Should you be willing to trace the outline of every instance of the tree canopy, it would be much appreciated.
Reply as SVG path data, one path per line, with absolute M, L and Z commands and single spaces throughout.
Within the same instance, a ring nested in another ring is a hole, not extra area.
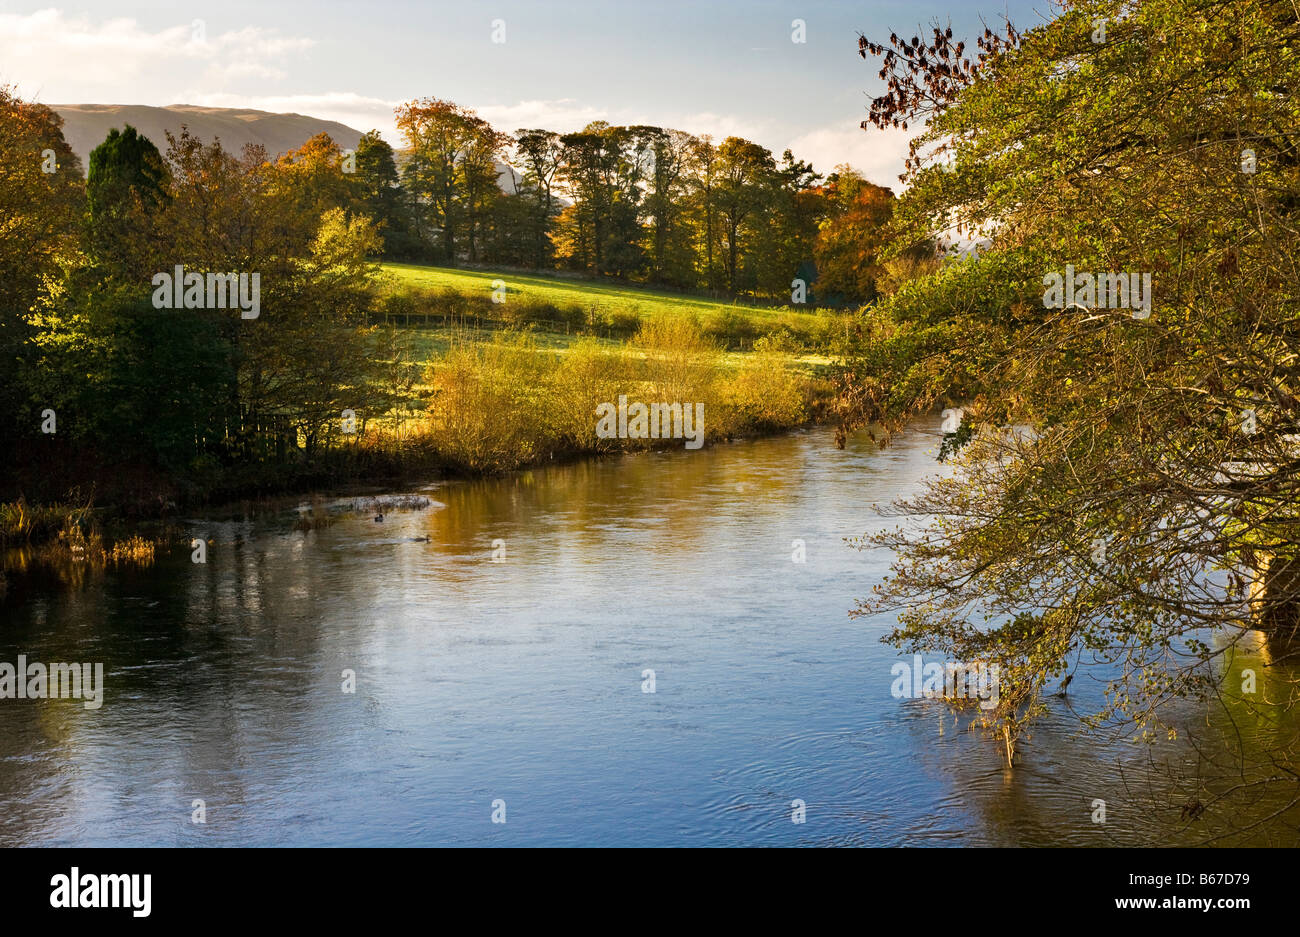
M 1093 718 L 1161 731 L 1161 704 L 1181 694 L 1253 703 L 1232 666 L 1234 646 L 1263 630 L 1279 662 L 1294 660 L 1300 581 L 1300 396 L 1300 323 L 1296 316 L 1300 16 L 1292 3 L 1273 0 L 1091 0 L 1065 3 L 1059 16 L 1026 32 L 987 30 L 973 55 L 938 26 L 929 39 L 862 40 L 863 55 L 879 56 L 888 91 L 873 101 L 868 125 L 923 125 L 909 162 L 909 187 L 895 208 L 885 255 L 894 257 L 938 237 L 955 244 L 942 268 L 913 278 L 863 316 L 854 356 L 842 379 L 844 428 L 871 422 L 883 442 L 909 419 L 939 405 L 965 408 L 954 471 L 898 507 L 906 523 L 873 539 L 899 551 L 895 570 L 860 611 L 899 610 L 893 643 L 1001 665 L 1001 699 L 987 720 L 1010 757 L 1056 679 L 1093 660 L 1107 661 L 1115 674 L 1105 708 Z M 1145 315 L 1130 297 L 1098 288 L 1122 274 L 1129 285 L 1150 277 L 1152 302 Z M 1072 306 L 1049 301 L 1050 285 L 1069 274 L 1077 288 Z

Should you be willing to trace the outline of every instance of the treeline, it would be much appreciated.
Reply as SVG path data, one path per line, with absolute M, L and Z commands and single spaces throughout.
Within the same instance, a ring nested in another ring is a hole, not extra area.
M 711 138 L 653 126 L 613 126 L 599 121 L 568 135 L 538 128 L 502 133 L 472 111 L 447 101 L 427 97 L 397 108 L 397 123 L 404 147 L 398 153 L 373 130 L 360 140 L 351 177 L 355 203 L 373 216 L 384 238 L 384 257 L 453 265 L 462 263 L 568 270 L 678 288 L 790 301 L 795 278 L 808 283 L 808 302 L 863 303 L 876 296 L 875 232 L 889 217 L 894 199 L 890 190 L 869 183 L 847 165 L 824 176 L 786 150 L 779 160 L 759 144 L 734 136 L 715 143 Z M 342 159 L 328 136 L 311 141 L 294 159 L 305 165 Z

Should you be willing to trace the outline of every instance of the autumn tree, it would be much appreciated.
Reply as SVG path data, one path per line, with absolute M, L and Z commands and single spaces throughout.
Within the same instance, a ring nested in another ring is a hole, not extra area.
M 598 274 L 606 273 L 606 248 L 610 239 L 612 207 L 617 196 L 618 165 L 621 155 L 619 137 L 607 123 L 598 121 L 590 124 L 581 131 L 564 135 L 561 139 L 564 148 L 562 171 L 566 192 L 573 201 L 572 211 L 566 213 L 571 232 L 566 239 L 570 246 L 569 256 L 572 263 Z
M 33 352 L 32 345 L 33 319 L 53 296 L 63 273 L 79 264 L 79 237 L 85 194 L 79 162 L 62 135 L 62 120 L 51 108 L 21 100 L 10 87 L 0 86 L 0 417 L 9 441 L 36 435 L 40 409 L 50 404 L 31 399 Z M 6 463 L 16 454 L 10 445 L 0 457 Z
M 122 130 L 112 129 L 105 140 L 90 153 L 87 184 L 88 248 L 96 259 L 128 275 L 140 276 L 158 266 L 158 244 L 162 235 L 157 229 L 157 220 L 166 196 L 167 171 L 157 147 L 129 124 Z
M 692 135 L 678 130 L 653 128 L 650 132 L 652 167 L 644 206 L 649 225 L 650 281 L 693 287 L 696 278 L 694 244 L 688 220 L 690 202 L 692 160 L 700 141 Z
M 873 301 L 878 293 L 877 281 L 884 275 L 882 252 L 886 244 L 888 224 L 893 212 L 894 195 L 890 189 L 869 183 L 849 167 L 840 167 L 833 176 L 829 196 L 837 209 L 821 222 L 814 249 L 818 274 L 818 291 L 825 299 L 835 295 L 847 301 L 862 303 Z
M 355 151 L 356 166 L 351 183 L 355 191 L 354 204 L 373 219 L 384 241 L 383 253 L 386 258 L 415 259 L 421 257 L 422 247 L 412 228 L 409 202 L 403 189 L 393 149 L 375 129 L 362 136 Z
M 439 237 L 443 262 L 454 263 L 457 258 L 457 237 L 468 235 L 471 253 L 476 249 L 476 240 L 481 223 L 489 176 L 495 185 L 495 162 L 508 139 L 471 110 L 437 98 L 426 98 L 409 102 L 396 108 L 396 124 L 410 153 L 403 178 L 422 214 L 427 211 L 431 217 L 425 227 Z
M 822 176 L 807 162 L 798 158 L 788 149 L 783 152 L 781 160 L 767 177 L 767 191 L 763 206 L 764 223 L 755 227 L 752 245 L 753 287 L 762 295 L 790 300 L 793 278 L 802 272 L 806 277 L 813 268 L 814 254 L 813 247 L 820 225 L 836 206 L 821 186 Z
M 318 218 L 326 212 L 336 208 L 351 209 L 354 189 L 343 170 L 344 155 L 340 146 L 325 132 L 313 136 L 301 146 L 285 153 L 276 162 L 276 177 L 289 193 L 294 207 L 309 217 Z
M 720 288 L 721 279 L 715 259 L 715 247 L 717 243 L 717 210 L 716 199 L 719 182 L 718 150 L 709 135 L 703 135 L 691 152 L 691 179 L 693 194 L 691 202 L 696 217 L 700 243 L 703 254 L 703 281 L 710 291 L 715 291 Z
M 725 255 L 724 263 L 727 287 L 733 294 L 739 292 L 745 284 L 742 279 L 743 239 L 751 233 L 751 223 L 759 221 L 769 202 L 771 176 L 776 171 L 771 152 L 755 143 L 733 136 L 725 139 L 717 149 L 718 180 L 714 200 L 718 214 Z
M 1295 656 L 1300 596 L 1300 458 L 1300 333 L 1294 317 L 1295 217 L 1300 181 L 1295 105 L 1300 65 L 1285 51 L 1300 41 L 1300 19 L 1291 3 L 1249 0 L 1228 5 L 1213 0 L 1065 3 L 1059 17 L 1024 33 L 987 31 L 970 53 L 939 26 L 928 39 L 892 37 L 889 47 L 864 40 L 864 52 L 882 56 L 888 91 L 872 101 L 871 124 L 923 126 L 910 156 L 910 186 L 896 206 L 889 250 L 900 252 L 926 241 L 964 236 L 975 250 L 910 283 L 862 317 L 859 353 L 845 375 L 845 409 L 887 433 L 936 405 L 965 406 L 965 419 L 946 442 L 958 469 L 897 508 L 910 522 L 874 539 L 898 551 L 896 569 L 862 610 L 898 612 L 892 642 L 962 661 L 994 661 L 1001 666 L 999 705 L 983 717 L 1013 760 L 1017 743 L 1062 677 L 1084 663 L 1101 663 L 1115 676 L 1093 724 L 1112 722 L 1147 733 L 1170 730 L 1164 703 L 1181 695 L 1255 706 L 1232 675 L 1233 654 L 1251 634 L 1263 633 L 1278 664 Z M 1248 786 L 1287 785 L 1300 803 L 1292 774 L 1274 768 L 1295 758 L 1281 739 L 1268 764 L 1243 766 Z M 1072 297 L 1054 296 L 1052 285 L 1068 276 Z
M 49 107 L 20 100 L 9 87 L 0 86 L 0 121 L 4 122 L 0 139 L 0 166 L 3 172 L 0 199 L 0 307 L 6 315 L 4 328 L 17 328 L 17 318 L 28 312 L 41 294 L 44 283 L 61 267 L 73 261 L 77 246 L 77 227 L 84 204 L 84 187 L 78 159 L 62 136 L 62 119 Z
M 515 149 L 524 170 L 521 196 L 531 202 L 530 224 L 533 246 L 532 264 L 539 268 L 549 266 L 552 248 L 548 235 L 558 207 L 556 191 L 563 158 L 564 148 L 559 134 L 541 129 L 519 129 L 515 135 Z
M 480 246 L 484 238 L 489 235 L 494 215 L 498 210 L 498 203 L 504 196 L 498 182 L 501 171 L 498 167 L 498 159 L 512 141 L 509 135 L 496 131 L 485 123 L 478 127 L 470 139 L 460 164 L 468 259 L 472 262 L 480 261 Z

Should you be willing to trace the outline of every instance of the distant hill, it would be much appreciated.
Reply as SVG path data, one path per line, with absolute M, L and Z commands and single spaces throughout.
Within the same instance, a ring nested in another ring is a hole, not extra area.
M 81 161 L 83 172 L 88 171 L 88 154 L 105 139 L 112 128 L 122 129 L 128 123 L 149 138 L 164 155 L 168 147 L 165 130 L 178 135 L 183 124 L 204 143 L 218 137 L 227 151 L 237 155 L 247 143 L 261 144 L 272 158 L 297 148 L 317 133 L 326 132 L 344 150 L 355 148 L 363 133 L 341 123 L 298 114 L 271 113 L 259 110 L 178 105 L 166 106 L 78 104 L 80 105 L 50 105 L 65 121 L 64 136 Z M 515 193 L 515 181 L 521 174 L 498 160 L 499 186 L 508 193 Z M 403 163 L 403 154 L 398 151 L 398 162 Z
M 246 143 L 262 144 L 272 158 L 300 146 L 314 135 L 325 131 L 344 149 L 355 148 L 363 133 L 340 123 L 297 114 L 280 114 L 256 110 L 175 105 L 166 107 L 131 105 L 50 105 L 65 120 L 64 135 L 86 171 L 89 153 L 105 139 L 111 129 L 130 124 L 147 137 L 164 153 L 168 150 L 165 130 L 177 135 L 183 125 L 206 143 L 218 137 L 227 151 L 238 154 Z

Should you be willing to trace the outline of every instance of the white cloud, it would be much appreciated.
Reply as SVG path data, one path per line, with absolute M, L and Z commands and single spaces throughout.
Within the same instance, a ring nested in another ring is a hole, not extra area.
M 224 78 L 243 78 L 248 77 L 277 80 L 287 77 L 287 73 L 280 69 L 252 62 L 233 62 L 227 65 L 214 66 L 209 69 L 209 73 Z
M 178 79 L 210 87 L 232 78 L 283 78 L 284 71 L 267 63 L 305 52 L 314 42 L 308 38 L 279 36 L 254 26 L 214 35 L 200 18 L 151 32 L 129 17 L 97 21 L 82 15 L 69 15 L 58 9 L 46 9 L 28 14 L 0 13 L 0 79 L 18 84 L 20 93 L 50 101 L 84 101 L 87 88 L 98 86 L 118 88 L 143 85 L 174 96 Z M 154 104 L 179 103 L 174 100 L 105 100 L 101 98 L 93 103 L 131 103 Z
M 528 100 L 506 105 L 492 104 L 475 108 L 476 112 L 499 130 L 512 133 L 519 129 L 543 128 L 566 133 L 576 131 L 595 120 L 605 120 L 615 124 L 608 110 L 588 105 L 580 105 L 575 99 L 565 98 L 552 100 Z
M 715 143 L 720 142 L 728 136 L 736 136 L 751 140 L 765 145 L 773 135 L 770 127 L 753 123 L 730 115 L 721 115 L 711 112 L 699 112 L 685 115 L 669 125 L 689 132 L 697 136 L 710 135 Z
M 789 147 L 798 158 L 811 162 L 818 171 L 825 173 L 831 171 L 835 165 L 846 163 L 857 169 L 870 182 L 891 188 L 897 193 L 902 187 L 898 177 L 902 172 L 909 149 L 909 142 L 916 132 L 896 128 L 863 130 L 856 125 L 834 125 L 809 131 L 791 140 Z

